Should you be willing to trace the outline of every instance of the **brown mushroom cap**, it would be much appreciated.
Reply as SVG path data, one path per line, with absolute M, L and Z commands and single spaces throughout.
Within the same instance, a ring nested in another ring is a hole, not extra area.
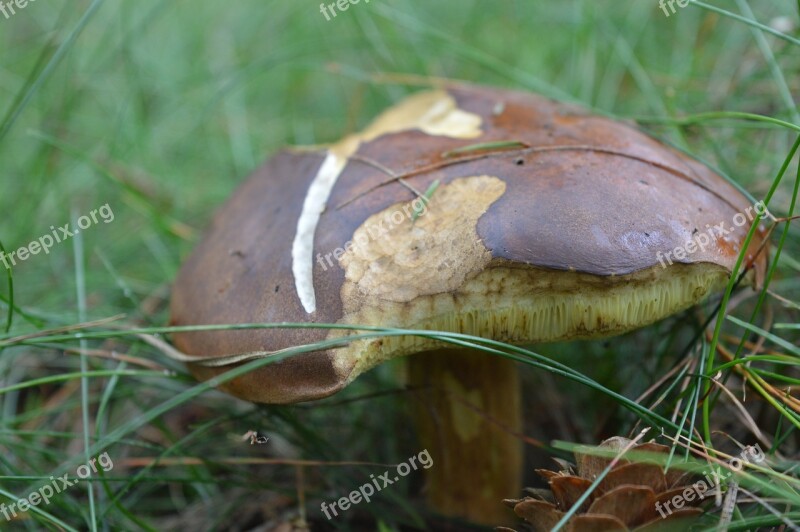
M 528 93 L 462 85 L 416 95 L 381 115 L 369 128 L 320 152 L 282 151 L 250 177 L 218 212 L 207 235 L 181 269 L 172 292 L 172 323 L 178 325 L 272 322 L 339 323 L 455 331 L 515 343 L 531 343 L 613 335 L 644 326 L 693 305 L 726 285 L 751 222 L 736 228 L 733 216 L 752 208 L 749 200 L 727 181 L 703 165 L 630 126 Z M 226 391 L 253 402 L 288 403 L 324 397 L 338 391 L 363 372 L 388 359 L 433 348 L 433 341 L 412 336 L 356 341 L 345 347 L 293 357 L 226 383 Z M 175 334 L 175 346 L 191 356 L 221 356 L 258 351 L 274 351 L 347 333 L 322 329 L 260 329 Z M 678 260 L 672 251 L 722 223 L 730 232 Z M 766 264 L 765 252 L 754 258 L 765 234 L 761 227 L 747 252 L 758 282 Z M 427 208 L 393 176 L 401 176 L 419 191 L 440 180 Z M 205 380 L 225 370 L 191 363 L 195 376 Z M 313 277 L 303 275 L 304 259 L 313 258 Z M 330 196 L 309 189 L 327 180 Z M 315 224 L 313 203 L 323 211 Z M 424 212 L 412 222 L 414 206 Z

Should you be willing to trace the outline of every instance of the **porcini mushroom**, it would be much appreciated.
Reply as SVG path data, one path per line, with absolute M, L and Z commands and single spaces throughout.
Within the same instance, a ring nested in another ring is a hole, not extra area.
M 266 322 L 336 323 L 453 331 L 519 344 L 614 335 L 645 326 L 695 304 L 727 284 L 750 223 L 734 227 L 733 217 L 752 206 L 746 197 L 712 170 L 627 125 L 527 93 L 455 84 L 446 88 L 416 94 L 380 115 L 368 128 L 318 152 L 290 150 L 279 153 L 242 185 L 216 215 L 209 232 L 183 266 L 174 285 L 171 322 L 178 325 Z M 430 503 L 440 512 L 490 524 L 506 520 L 502 499 L 519 492 L 522 467 L 520 385 L 515 364 L 501 358 L 450 348 L 424 337 L 397 336 L 355 341 L 345 346 L 289 358 L 226 383 L 224 390 L 252 402 L 282 404 L 319 399 L 339 391 L 360 374 L 389 359 L 409 354 L 411 383 L 446 390 L 425 403 L 430 412 L 420 412 L 420 437 L 437 464 L 427 472 Z M 260 329 L 175 334 L 174 342 L 184 353 L 205 357 L 278 350 L 348 333 L 323 329 Z M 764 270 L 765 256 L 757 253 L 765 232 L 760 230 L 747 251 L 748 282 L 757 283 Z M 685 246 L 721 223 L 727 231 L 688 252 Z M 227 369 L 193 362 L 191 372 L 206 380 Z M 440 183 L 426 204 L 411 190 L 425 191 L 434 182 Z

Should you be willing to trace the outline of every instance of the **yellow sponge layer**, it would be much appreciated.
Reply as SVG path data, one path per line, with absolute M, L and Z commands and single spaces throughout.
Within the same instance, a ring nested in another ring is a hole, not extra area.
M 574 272 L 552 271 L 533 268 L 500 266 L 488 268 L 453 292 L 428 295 L 408 302 L 373 301 L 345 320 L 350 324 L 373 324 L 382 326 L 464 333 L 515 344 L 527 344 L 616 335 L 648 325 L 700 302 L 711 293 L 723 289 L 730 276 L 724 268 L 710 264 L 676 265 L 664 270 L 660 266 L 625 276 L 601 277 Z M 394 336 L 371 340 L 358 341 L 336 351 L 335 362 L 341 369 L 352 368 L 350 379 L 389 359 L 443 347 L 442 343 L 427 338 L 408 336 Z M 339 336 L 346 333 L 335 331 L 330 336 Z

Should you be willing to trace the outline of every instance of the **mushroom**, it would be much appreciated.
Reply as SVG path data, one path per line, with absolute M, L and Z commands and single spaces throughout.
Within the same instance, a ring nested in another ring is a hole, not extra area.
M 249 177 L 215 216 L 210 230 L 181 269 L 174 286 L 171 311 L 174 325 L 274 322 L 327 323 L 454 331 L 521 345 L 615 335 L 647 325 L 692 306 L 727 284 L 751 221 L 735 227 L 734 217 L 753 208 L 744 194 L 707 167 L 628 125 L 528 93 L 458 84 L 413 95 L 383 113 L 361 133 L 350 135 L 321 151 L 284 150 Z M 436 462 L 428 471 L 428 497 L 437 512 L 495 525 L 506 520 L 502 499 L 519 492 L 523 467 L 521 393 L 517 367 L 510 360 L 452 347 L 417 335 L 355 340 L 348 345 L 288 358 L 228 382 L 221 387 L 239 398 L 260 403 L 283 404 L 320 399 L 339 391 L 364 372 L 392 358 L 408 355 L 410 384 L 429 394 L 416 411 L 421 441 Z M 207 331 L 176 334 L 173 341 L 184 353 L 208 358 L 277 350 L 346 335 L 349 331 L 316 328 Z M 747 282 L 757 286 L 765 268 L 764 229 L 761 225 L 746 253 Z M 206 380 L 227 370 L 197 361 L 189 365 L 195 377 Z M 429 201 L 422 202 L 419 192 L 428 190 Z

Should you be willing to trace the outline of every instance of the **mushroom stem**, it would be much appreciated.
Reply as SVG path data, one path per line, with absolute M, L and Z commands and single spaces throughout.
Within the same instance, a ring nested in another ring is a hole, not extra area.
M 426 470 L 428 499 L 434 509 L 444 515 L 463 518 L 478 523 L 497 526 L 508 522 L 513 517 L 501 500 L 519 495 L 521 488 L 523 457 L 523 445 L 518 435 L 521 431 L 522 422 L 520 382 L 516 364 L 510 360 L 475 351 L 444 349 L 409 356 L 409 384 L 417 391 L 414 414 L 421 443 L 434 460 L 434 466 Z

